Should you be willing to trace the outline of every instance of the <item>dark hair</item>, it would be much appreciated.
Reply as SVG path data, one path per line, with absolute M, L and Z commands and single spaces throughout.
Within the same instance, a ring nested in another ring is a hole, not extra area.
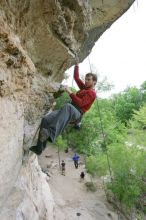
M 97 82 L 97 75 L 93 73 L 87 73 L 86 76 L 92 76 L 93 81 Z

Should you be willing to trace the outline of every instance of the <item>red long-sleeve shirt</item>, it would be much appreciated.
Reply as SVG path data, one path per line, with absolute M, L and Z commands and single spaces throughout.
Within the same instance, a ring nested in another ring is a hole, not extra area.
M 88 88 L 86 87 L 84 83 L 79 77 L 79 69 L 78 65 L 75 65 L 74 72 L 74 78 L 76 82 L 80 89 L 76 94 L 72 93 L 70 95 L 71 98 L 73 103 L 76 105 L 84 112 L 88 111 L 93 103 L 96 97 L 96 93 L 94 89 Z

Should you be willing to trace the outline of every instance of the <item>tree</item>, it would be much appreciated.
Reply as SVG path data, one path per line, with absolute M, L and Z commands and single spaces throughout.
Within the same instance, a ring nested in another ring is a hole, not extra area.
M 138 203 L 139 205 L 141 195 L 145 192 L 146 188 L 146 186 L 142 179 L 145 175 L 145 168 L 146 164 L 145 160 L 146 156 L 146 152 L 142 149 L 138 149 L 137 146 L 134 145 L 130 147 L 126 145 L 122 144 L 118 144 L 120 145 L 114 145 L 110 146 L 109 151 L 109 155 L 113 176 L 113 181 L 106 186 L 110 189 L 111 189 L 115 196 L 120 202 L 124 204 L 129 208 L 135 207 Z
M 58 109 L 64 106 L 64 104 L 70 102 L 70 98 L 68 94 L 64 92 L 65 93 L 63 93 L 58 97 L 57 97 L 55 101 L 56 101 L 55 109 Z
M 142 98 L 144 103 L 146 103 L 146 82 L 145 80 L 141 86 L 140 85 L 140 90 L 142 94 Z
M 62 135 L 63 140 L 67 140 L 67 145 L 70 145 L 78 151 L 84 153 L 86 156 L 86 167 L 89 173 L 94 176 L 95 175 L 101 176 L 109 173 L 106 153 L 108 154 L 111 170 L 112 178 L 112 182 L 109 181 L 106 185 L 108 190 L 111 190 L 116 199 L 126 206 L 129 210 L 135 207 L 140 207 L 143 196 L 146 191 L 146 153 L 145 149 L 146 143 L 146 104 L 143 97 L 145 87 L 145 83 L 140 90 L 135 87 L 129 88 L 109 99 L 98 99 L 93 105 L 89 112 L 88 112 L 83 116 L 81 128 L 80 130 L 75 130 L 69 125 Z
M 129 124 L 129 130 L 131 135 L 129 135 L 129 142 L 133 143 L 139 146 L 140 147 L 146 147 L 146 103 L 145 105 L 141 107 L 139 111 L 134 111 L 134 114 Z
M 107 160 L 106 155 L 102 152 L 99 151 L 98 155 L 92 155 L 88 157 L 87 156 L 86 162 L 86 166 L 87 172 L 91 174 L 93 176 L 103 176 L 107 174 Z
M 118 94 L 113 96 L 113 107 L 115 111 L 117 117 L 120 121 L 126 125 L 127 125 L 129 120 L 131 119 L 134 112 L 134 110 L 139 110 L 140 107 L 143 103 L 142 94 L 140 90 L 135 87 L 130 87 L 128 88 L 122 92 Z
M 60 163 L 60 150 L 63 150 L 67 148 L 67 141 L 63 139 L 61 135 L 57 138 L 56 143 L 56 145 L 58 149 L 58 156 L 59 168 L 61 164 Z
M 114 89 L 114 85 L 112 83 L 108 82 L 106 75 L 102 80 L 98 81 L 100 80 L 97 81 L 96 87 L 98 92 L 105 92 L 110 91 L 113 87 Z M 100 75 L 98 75 L 98 79 L 100 77 Z

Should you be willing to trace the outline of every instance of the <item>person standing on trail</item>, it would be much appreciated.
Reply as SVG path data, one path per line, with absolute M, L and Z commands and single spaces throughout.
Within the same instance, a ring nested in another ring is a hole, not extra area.
M 65 164 L 64 160 L 62 160 L 61 167 L 62 175 L 66 176 L 65 175 Z
M 83 180 L 85 176 L 85 173 L 82 171 L 80 175 L 80 178 Z
M 79 156 L 75 153 L 73 159 L 76 170 L 78 167 Z
M 79 77 L 79 69 L 78 64 L 76 64 L 74 70 L 74 78 L 76 82 L 80 89 L 76 94 L 72 92 L 70 88 L 67 85 L 63 90 L 67 92 L 71 99 L 71 103 L 68 103 L 64 105 L 61 109 L 53 111 L 50 113 L 45 115 L 42 120 L 41 122 L 39 134 L 37 144 L 36 146 L 32 146 L 28 149 L 38 155 L 40 155 L 42 152 L 46 147 L 47 140 L 53 143 L 54 143 L 56 139 L 63 131 L 66 126 L 70 123 L 76 123 L 76 122 L 81 120 L 81 118 L 85 112 L 89 110 L 96 98 L 96 93 L 94 88 L 96 84 L 97 80 L 97 75 L 92 73 L 87 73 L 85 77 L 85 84 Z
M 68 146 L 65 150 L 65 153 L 68 153 L 69 151 Z

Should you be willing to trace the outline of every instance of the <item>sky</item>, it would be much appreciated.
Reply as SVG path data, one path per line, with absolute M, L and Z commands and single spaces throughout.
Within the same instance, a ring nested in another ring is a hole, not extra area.
M 101 78 L 105 76 L 107 77 L 108 81 L 113 83 L 115 87 L 112 91 L 104 94 L 99 95 L 107 97 L 112 93 L 117 93 L 124 90 L 128 86 L 134 86 L 139 87 L 146 79 L 146 0 L 136 0 L 129 10 L 123 15 L 107 30 L 103 34 L 100 38 L 95 44 L 89 56 L 90 62 L 96 69 Z M 79 64 L 80 74 L 83 75 L 90 71 L 90 68 L 88 58 L 86 58 L 83 62 Z M 72 77 L 73 73 L 73 67 L 66 71 L 70 78 L 67 83 L 71 86 Z

